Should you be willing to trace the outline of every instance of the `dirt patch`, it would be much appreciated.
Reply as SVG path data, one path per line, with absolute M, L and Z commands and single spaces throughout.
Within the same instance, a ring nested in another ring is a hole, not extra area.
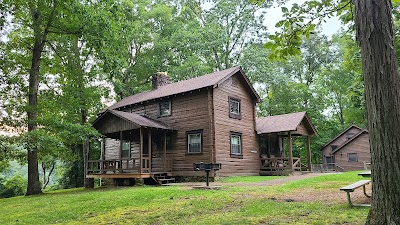
M 282 193 L 281 195 L 273 197 L 280 201 L 286 201 L 286 199 L 290 199 L 299 202 L 322 202 L 329 205 L 334 205 L 347 203 L 347 196 L 346 192 L 335 189 L 311 190 L 313 189 L 299 189 L 294 192 L 290 193 Z M 362 188 L 357 188 L 354 192 L 349 195 L 351 195 L 351 199 L 354 204 L 370 204 L 371 199 L 365 196 L 363 192 Z M 371 185 L 367 185 L 366 190 L 367 194 L 371 194 Z
M 268 195 L 263 194 L 263 195 L 256 194 L 256 196 L 251 195 L 251 197 L 262 198 L 274 201 L 285 202 L 321 202 L 325 204 L 332 205 L 343 204 L 347 203 L 347 196 L 346 192 L 338 190 L 340 188 L 329 188 L 325 189 L 299 189 L 289 193 L 282 193 L 276 196 Z M 223 187 L 230 187 L 234 186 L 243 187 L 259 187 L 281 185 L 293 181 L 300 180 L 313 177 L 326 175 L 329 176 L 329 174 L 319 173 L 306 173 L 308 174 L 295 175 L 287 176 L 273 180 L 268 180 L 268 181 L 249 183 L 241 182 L 227 183 L 217 182 L 213 182 L 209 185 L 220 185 Z M 351 195 L 352 202 L 355 204 L 368 204 L 371 202 L 370 198 L 366 197 L 363 192 L 362 188 L 357 188 Z M 201 185 L 205 185 L 205 183 L 194 183 L 176 183 L 172 185 L 181 185 L 187 188 L 192 188 L 192 186 Z M 329 186 L 337 186 L 337 182 L 332 181 L 325 183 Z M 367 185 L 366 190 L 367 194 L 371 194 L 371 185 Z M 240 195 L 241 198 L 247 198 L 249 194 Z

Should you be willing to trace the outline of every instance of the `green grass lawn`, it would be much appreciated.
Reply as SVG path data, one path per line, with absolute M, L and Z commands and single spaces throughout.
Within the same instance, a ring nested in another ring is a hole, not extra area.
M 355 171 L 341 174 L 316 177 L 292 182 L 276 186 L 237 186 L 224 187 L 220 190 L 194 190 L 190 188 L 177 186 L 105 188 L 98 188 L 94 190 L 76 189 L 56 191 L 37 196 L 0 199 L 0 224 L 158 224 L 362 224 L 369 210 L 365 208 L 350 208 L 345 201 L 332 199 L 328 201 L 315 199 L 312 193 L 330 192 L 345 197 L 345 193 L 339 191 L 340 187 L 360 179 Z M 254 182 L 262 178 L 246 177 L 232 179 L 231 181 L 227 178 L 225 182 Z M 301 195 L 304 200 L 286 201 L 285 198 L 295 198 Z M 303 195 L 309 192 L 309 196 Z

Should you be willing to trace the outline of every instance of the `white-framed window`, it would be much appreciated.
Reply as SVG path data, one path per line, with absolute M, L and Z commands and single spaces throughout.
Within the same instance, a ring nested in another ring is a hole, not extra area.
M 123 140 L 122 142 L 121 151 L 121 158 L 130 158 L 130 141 Z
M 239 99 L 234 99 L 236 98 L 229 97 L 229 116 L 232 118 L 241 119 L 241 103 Z
M 159 115 L 160 117 L 167 116 L 171 115 L 171 101 L 167 101 L 163 102 L 160 102 L 159 105 Z
M 187 153 L 201 153 L 202 151 L 202 130 L 198 130 L 196 131 L 191 131 L 187 132 Z
M 243 154 L 242 151 L 242 135 L 241 133 L 231 132 L 230 137 L 230 151 L 231 155 L 236 156 L 241 156 Z
M 348 153 L 348 161 L 351 162 L 358 162 L 358 158 L 357 153 Z

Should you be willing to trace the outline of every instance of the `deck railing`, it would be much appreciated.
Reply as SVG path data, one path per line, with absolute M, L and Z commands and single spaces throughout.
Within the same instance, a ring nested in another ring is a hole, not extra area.
M 261 161 L 261 170 L 266 171 L 273 171 L 271 172 L 278 171 L 289 171 L 291 170 L 290 165 L 290 158 L 288 157 L 277 157 L 275 158 L 262 158 Z M 292 157 L 293 163 L 293 171 L 301 171 L 301 167 L 300 158 Z
M 135 172 L 140 172 L 140 159 L 138 158 L 130 158 L 128 159 L 119 159 L 97 160 L 89 160 L 87 170 L 88 174 L 91 173 L 108 173 L 106 172 L 123 173 L 124 171 Z
M 172 171 L 172 159 L 168 158 L 164 166 L 164 164 L 159 168 L 155 168 L 151 167 L 151 162 L 150 157 L 146 156 L 147 157 L 142 157 L 142 162 L 140 162 L 140 158 L 118 159 L 96 160 L 88 160 L 87 167 L 87 173 L 90 174 L 118 173 L 141 173 L 162 172 L 168 172 Z

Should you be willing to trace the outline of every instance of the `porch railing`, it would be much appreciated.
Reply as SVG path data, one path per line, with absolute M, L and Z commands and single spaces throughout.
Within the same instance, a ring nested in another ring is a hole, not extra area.
M 140 162 L 140 158 L 119 159 L 97 160 L 88 160 L 87 165 L 87 173 L 90 174 L 118 173 L 140 173 L 163 172 L 168 172 L 172 171 L 172 159 L 167 157 L 167 161 L 160 167 L 151 167 L 151 162 L 150 157 L 142 157 L 142 162 Z
M 290 158 L 288 157 L 278 157 L 274 158 L 262 158 L 261 161 L 261 170 L 266 171 L 289 171 L 291 170 L 290 165 Z M 292 159 L 293 165 L 293 171 L 301 171 L 301 167 L 300 158 L 293 157 Z
M 115 172 L 123 173 L 124 171 L 128 172 L 140 172 L 140 159 L 138 158 L 130 158 L 128 159 L 119 159 L 97 160 L 88 160 L 88 164 L 87 171 L 89 173 L 103 173 L 112 172 L 117 173 Z

